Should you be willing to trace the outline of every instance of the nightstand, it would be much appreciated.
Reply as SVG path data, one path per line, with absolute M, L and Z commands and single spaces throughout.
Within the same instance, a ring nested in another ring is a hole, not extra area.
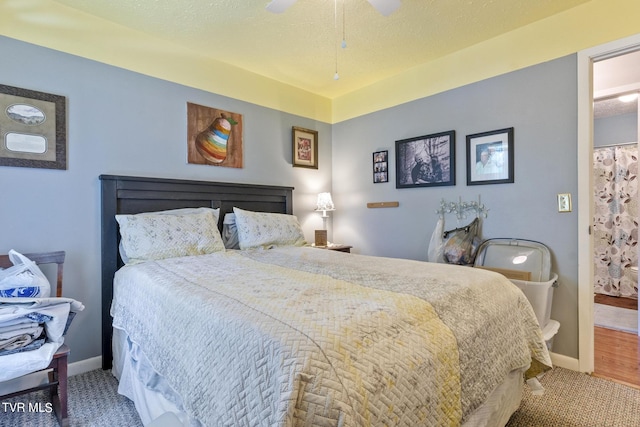
M 332 244 L 334 245 L 327 246 L 326 249 L 327 249 L 340 252 L 350 253 L 350 249 L 353 247 L 349 245 L 336 244 Z

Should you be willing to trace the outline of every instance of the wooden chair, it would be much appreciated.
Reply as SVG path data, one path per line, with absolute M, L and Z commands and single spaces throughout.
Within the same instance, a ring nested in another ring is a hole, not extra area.
M 49 366 L 41 371 L 48 371 L 48 382 L 38 386 L 0 396 L 0 402 L 4 399 L 44 389 L 49 389 L 54 411 L 60 426 L 65 427 L 69 426 L 67 402 L 67 374 L 68 356 L 71 350 L 66 344 L 62 344 L 55 353 Z M 55 297 L 62 297 L 62 291 L 63 266 L 65 258 L 65 251 L 56 251 L 58 252 L 37 253 L 23 254 L 38 265 L 45 264 L 57 264 L 57 277 L 55 291 Z M 0 268 L 6 268 L 13 265 L 8 255 L 0 255 Z

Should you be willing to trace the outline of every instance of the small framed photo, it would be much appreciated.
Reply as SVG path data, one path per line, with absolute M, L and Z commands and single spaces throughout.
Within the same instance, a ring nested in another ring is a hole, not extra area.
M 293 127 L 292 131 L 293 167 L 302 167 L 318 169 L 318 132 L 313 130 L 297 127 Z
M 373 183 L 384 183 L 388 182 L 388 151 L 387 150 L 383 151 L 373 152 Z
M 444 132 L 396 141 L 396 188 L 428 187 L 435 186 L 455 186 L 455 131 Z
M 4 85 L 0 85 L 0 109 L 2 113 L 0 119 L 0 166 L 6 166 L 57 169 L 67 169 L 66 105 L 66 98 L 62 96 Z
M 466 135 L 467 173 L 467 185 L 497 184 L 514 182 L 514 127 L 481 133 Z

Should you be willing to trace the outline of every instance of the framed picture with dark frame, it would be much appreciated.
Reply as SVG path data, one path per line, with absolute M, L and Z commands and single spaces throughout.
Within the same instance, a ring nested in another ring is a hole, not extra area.
M 318 169 L 318 131 L 293 126 L 292 131 L 292 147 L 293 153 L 292 155 L 294 167 L 302 167 Z
M 395 145 L 396 163 L 396 188 L 428 187 L 437 186 L 455 186 L 455 131 L 450 131 L 410 138 L 396 141 Z
M 378 151 L 373 153 L 373 183 L 384 183 L 388 182 L 388 150 Z
M 66 99 L 64 96 L 4 85 L 0 85 L 0 152 L 0 166 L 7 166 L 54 169 L 67 169 Z
M 469 135 L 466 136 L 467 174 L 467 185 L 475 185 L 509 183 L 514 183 L 514 127 Z

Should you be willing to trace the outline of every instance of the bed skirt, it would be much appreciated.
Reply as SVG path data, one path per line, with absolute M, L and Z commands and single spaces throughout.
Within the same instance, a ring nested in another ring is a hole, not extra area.
M 118 392 L 133 401 L 143 424 L 146 426 L 166 412 L 173 412 L 180 420 L 184 426 L 200 426 L 204 425 L 197 420 L 191 419 L 180 407 L 180 397 L 168 387 L 161 377 L 146 360 L 146 357 L 135 349 L 135 344 L 131 343 L 126 332 L 120 329 L 113 328 L 113 364 L 112 373 L 119 380 Z M 504 426 L 520 404 L 524 382 L 524 370 L 517 370 L 511 372 L 505 379 L 489 396 L 485 402 L 469 418 L 462 427 Z

